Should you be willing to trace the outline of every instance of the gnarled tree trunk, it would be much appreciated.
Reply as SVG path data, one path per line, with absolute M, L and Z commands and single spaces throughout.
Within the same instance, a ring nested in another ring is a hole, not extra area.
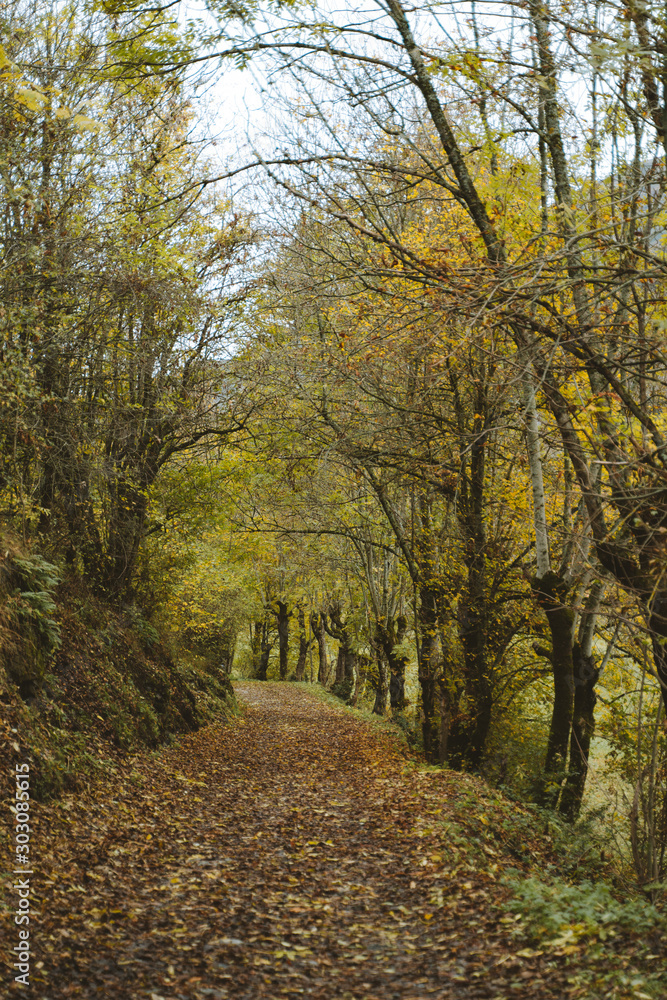
M 374 685 L 375 689 L 375 699 L 372 712 L 382 717 L 386 714 L 388 690 L 388 676 L 387 665 L 381 650 L 375 650 L 375 658 L 376 676 Z
M 569 769 L 560 804 L 560 813 L 572 823 L 578 817 L 582 803 L 587 775 L 591 740 L 594 734 L 595 724 L 594 710 L 597 699 L 595 688 L 600 673 L 591 654 L 586 655 L 579 642 L 575 642 L 572 649 L 573 667 L 574 699 L 570 746 Z
M 333 605 L 329 610 L 328 623 L 324 615 L 322 620 L 329 634 L 339 642 L 339 647 L 336 671 L 336 681 L 334 687 L 334 692 L 345 701 L 349 701 L 355 694 L 356 684 L 356 656 L 352 637 L 347 620 L 343 620 L 339 605 Z
M 486 440 L 488 406 L 485 371 L 479 367 L 474 402 L 475 411 L 471 434 L 458 391 L 458 379 L 451 373 L 460 430 L 460 449 L 461 467 L 457 515 L 463 543 L 463 558 L 467 572 L 466 586 L 459 600 L 457 612 L 459 636 L 463 652 L 465 695 L 464 710 L 450 721 L 452 764 L 465 763 L 475 770 L 479 768 L 485 748 L 491 721 L 493 694 L 487 654 L 487 618 L 485 498 Z
M 407 618 L 403 615 L 399 615 L 395 620 L 377 621 L 375 629 L 376 633 L 376 641 L 389 667 L 389 686 L 390 706 L 393 711 L 401 711 L 405 706 L 405 672 L 409 657 L 397 650 L 404 638 L 407 630 Z
M 288 662 L 289 636 L 289 620 L 291 616 L 291 612 L 289 612 L 287 603 L 277 598 L 274 603 L 278 609 L 271 606 L 269 609 L 276 618 L 278 631 L 279 651 L 279 675 L 281 680 L 285 680 L 287 676 Z
M 296 681 L 303 681 L 305 673 L 305 666 L 307 654 L 311 643 L 306 636 L 305 615 L 303 607 L 299 605 L 297 617 L 299 628 L 299 653 L 295 673 Z
M 318 613 L 313 611 L 310 615 L 310 622 L 311 630 L 316 639 L 318 647 L 318 683 L 325 685 L 328 679 L 328 671 L 326 641 L 325 618 L 324 613 Z
M 551 635 L 551 660 L 554 691 L 554 698 L 542 782 L 539 797 L 542 804 L 555 809 L 566 772 L 569 744 L 574 710 L 573 639 L 574 611 L 563 603 L 567 589 L 562 577 L 550 570 L 543 577 L 534 580 L 532 586 L 538 603 L 545 611 Z
M 263 620 L 259 619 L 250 624 L 250 643 L 252 666 L 252 671 L 253 677 L 258 678 L 258 673 L 260 662 L 262 634 Z

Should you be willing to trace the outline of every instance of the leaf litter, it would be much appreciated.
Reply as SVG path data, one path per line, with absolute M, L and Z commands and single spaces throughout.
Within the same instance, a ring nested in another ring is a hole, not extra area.
M 597 992 L 594 968 L 583 978 L 573 974 L 573 961 L 585 965 L 583 949 L 552 951 L 522 947 L 511 934 L 516 921 L 501 908 L 508 891 L 498 882 L 503 866 L 517 863 L 515 847 L 492 835 L 490 819 L 478 810 L 476 828 L 485 834 L 480 849 L 470 850 L 465 827 L 471 801 L 464 777 L 445 771 L 419 770 L 396 738 L 290 684 L 238 683 L 245 716 L 185 737 L 173 748 L 128 760 L 125 771 L 95 784 L 88 795 L 37 806 L 34 812 L 31 993 L 34 998 L 145 998 L 149 1000 L 255 1000 L 259 998 L 309 997 L 315 1000 L 415 1000 L 426 997 L 478 1000 L 620 997 L 639 995 L 635 991 Z M 2 956 L 11 967 L 12 916 L 5 905 Z

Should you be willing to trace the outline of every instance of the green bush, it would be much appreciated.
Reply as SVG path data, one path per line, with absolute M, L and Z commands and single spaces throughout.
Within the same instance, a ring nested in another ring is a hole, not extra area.
M 342 681 L 334 683 L 331 688 L 331 692 L 338 698 L 347 704 L 349 704 L 353 689 L 353 684 L 349 679 L 345 679 Z
M 595 937 L 601 940 L 614 936 L 622 930 L 647 930 L 666 921 L 652 904 L 639 897 L 622 903 L 613 896 L 608 884 L 585 881 L 573 886 L 556 877 L 548 882 L 535 878 L 519 879 L 515 876 L 505 880 L 513 895 L 506 905 L 509 911 L 521 916 L 522 920 L 516 932 L 524 934 L 536 942 L 547 942 L 554 945 L 571 943 L 583 937 Z

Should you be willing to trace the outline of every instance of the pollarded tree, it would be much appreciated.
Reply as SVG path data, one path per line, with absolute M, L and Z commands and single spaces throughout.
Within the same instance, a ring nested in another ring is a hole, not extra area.
M 381 716 L 385 714 L 388 697 L 391 710 L 401 712 L 405 706 L 405 679 L 409 656 L 406 646 L 408 626 L 407 576 L 401 564 L 400 555 L 394 551 L 383 533 L 376 528 L 373 532 L 368 521 L 351 537 L 361 565 L 359 576 L 364 593 L 368 595 L 367 617 L 371 644 L 376 654 L 377 675 L 374 679 L 376 694 L 373 711 Z

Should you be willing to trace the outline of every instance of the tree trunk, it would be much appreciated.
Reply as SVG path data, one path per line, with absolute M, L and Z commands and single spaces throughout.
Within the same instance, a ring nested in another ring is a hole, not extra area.
M 251 633 L 250 642 L 252 666 L 252 671 L 253 677 L 258 678 L 258 674 L 261 654 L 262 630 L 263 622 L 261 619 L 254 622 L 254 628 L 251 624 Z
M 347 703 L 352 706 L 356 706 L 357 704 L 362 675 L 362 662 L 365 661 L 368 663 L 367 657 L 361 657 L 356 651 L 353 655 L 351 667 L 351 676 L 349 671 L 346 676 L 351 684 L 351 693 Z
M 652 647 L 655 670 L 660 684 L 664 708 L 667 717 L 667 591 L 658 591 L 650 602 L 646 602 L 648 613 L 648 622 L 652 635 Z
M 334 681 L 335 685 L 339 685 L 343 683 L 345 675 L 345 654 L 342 645 L 339 645 L 336 664 L 335 679 Z
M 390 706 L 393 711 L 402 711 L 405 706 L 405 662 L 402 658 L 401 660 L 390 664 L 389 688 Z
M 310 622 L 311 630 L 317 641 L 319 661 L 318 666 L 318 684 L 326 685 L 328 677 L 328 671 L 325 627 L 323 621 L 325 617 L 323 613 L 311 612 L 310 617 Z
M 108 526 L 108 545 L 106 578 L 105 582 L 107 591 L 114 596 L 120 596 L 128 593 L 136 564 L 140 545 L 144 535 L 148 503 L 146 493 L 128 479 L 119 478 L 112 489 L 112 509 Z
M 446 678 L 441 677 L 438 684 L 440 703 L 440 714 L 439 737 L 438 759 L 440 764 L 444 764 L 449 762 L 449 742 L 452 720 L 452 701 L 451 694 L 447 687 Z
M 352 699 L 356 699 L 357 676 L 356 665 L 356 653 L 347 642 L 343 648 L 343 680 L 346 690 L 349 689 L 349 694 L 347 697 L 354 703 Z
M 295 673 L 297 681 L 304 681 L 306 659 L 308 651 L 310 647 L 310 642 L 306 637 L 305 616 L 303 607 L 299 606 L 298 611 L 299 639 L 299 653 Z
M 267 673 L 270 655 L 275 641 L 270 639 L 269 621 L 265 618 L 255 622 L 255 634 L 253 638 L 253 657 L 254 675 L 256 679 L 264 681 L 267 679 Z M 255 665 L 255 654 L 257 657 Z
M 440 763 L 439 736 L 439 726 L 436 717 L 436 686 L 438 617 L 437 595 L 432 587 L 425 586 L 420 589 L 420 604 L 419 617 L 421 637 L 420 649 L 419 678 L 422 700 L 422 727 L 424 754 L 429 763 Z
M 339 647 L 336 670 L 336 681 L 333 689 L 335 694 L 346 701 L 350 701 L 356 693 L 356 654 L 354 650 L 352 637 L 349 630 L 347 621 L 343 620 L 340 611 L 340 607 L 333 605 L 329 611 L 329 621 L 327 625 L 326 616 L 322 619 L 328 633 L 339 642 Z
M 484 618 L 484 593 L 472 594 L 472 600 L 459 600 L 459 631 L 464 657 L 466 699 L 468 706 L 467 717 L 463 722 L 458 751 L 464 760 L 475 770 L 479 768 L 486 745 L 492 714 L 492 688 L 486 660 L 486 630 Z M 469 575 L 469 591 L 467 597 L 471 597 L 470 590 L 477 589 L 474 569 Z
M 222 652 L 221 663 L 222 669 L 225 674 L 229 675 L 232 673 L 236 644 L 236 635 L 230 634 L 229 636 L 225 636 Z
M 402 711 L 405 706 L 405 696 L 404 692 L 406 667 L 408 662 L 408 657 L 397 651 L 397 647 L 403 642 L 407 628 L 407 620 L 404 615 L 400 615 L 393 621 L 377 621 L 375 629 L 376 633 L 376 641 L 380 648 L 389 667 L 389 686 L 390 706 L 393 711 Z
M 376 662 L 375 695 L 375 699 L 372 712 L 382 717 L 386 714 L 388 689 L 387 665 L 381 650 L 376 650 L 375 658 Z
M 279 675 L 281 680 L 285 680 L 287 676 L 288 664 L 289 634 L 289 615 L 287 603 L 280 600 L 276 600 L 278 611 L 272 610 L 277 619 L 279 646 Z
M 579 815 L 583 798 L 588 770 L 590 746 L 595 727 L 594 709 L 597 699 L 595 688 L 600 672 L 596 667 L 593 656 L 585 654 L 578 641 L 572 647 L 574 691 L 574 702 L 570 746 L 569 769 L 560 804 L 560 812 L 569 822 L 574 822 Z
M 492 685 L 487 662 L 487 617 L 485 499 L 485 435 L 487 402 L 484 376 L 480 375 L 476 393 L 472 443 L 468 446 L 466 434 L 461 435 L 462 454 L 469 453 L 469 459 L 462 461 L 460 500 L 458 506 L 458 516 L 461 533 L 465 541 L 463 557 L 467 572 L 467 584 L 458 605 L 459 634 L 463 651 L 466 713 L 460 722 L 460 735 L 458 751 L 464 761 L 474 770 L 479 769 L 485 748 L 491 722 L 492 706 Z
M 539 438 L 539 421 L 536 404 L 533 376 L 531 370 L 526 370 L 522 384 L 525 404 L 526 444 L 529 463 L 533 501 L 533 520 L 535 535 L 535 543 L 537 574 L 538 579 L 544 576 L 550 571 L 550 555 L 542 463 Z
M 550 808 L 556 808 L 562 782 L 566 772 L 568 751 L 574 709 L 573 646 L 572 632 L 574 619 L 574 612 L 563 603 L 567 588 L 561 577 L 551 570 L 543 578 L 533 580 L 533 589 L 539 604 L 545 611 L 551 634 L 551 659 L 554 690 L 554 697 L 542 785 L 539 795 L 540 803 Z

